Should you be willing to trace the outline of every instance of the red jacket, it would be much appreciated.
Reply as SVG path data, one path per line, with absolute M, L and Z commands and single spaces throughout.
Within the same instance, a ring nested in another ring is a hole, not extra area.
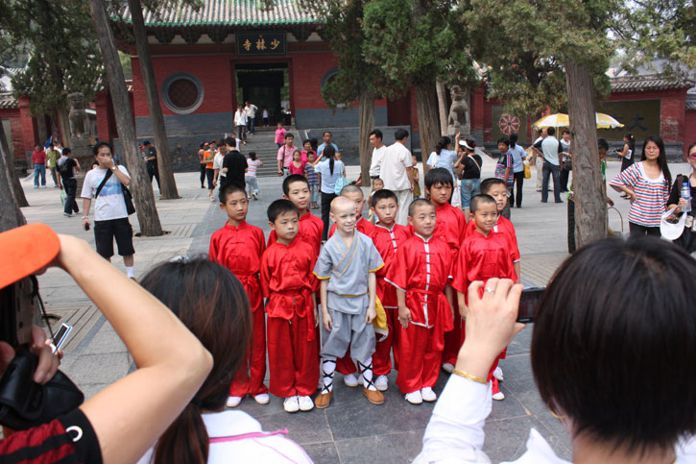
M 32 162 L 34 165 L 39 164 L 46 164 L 46 155 L 45 151 L 41 149 L 42 150 L 34 150 L 32 154 Z

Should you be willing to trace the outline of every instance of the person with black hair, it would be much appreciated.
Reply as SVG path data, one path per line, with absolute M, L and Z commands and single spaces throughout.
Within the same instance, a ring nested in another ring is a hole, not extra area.
M 509 139 L 510 145 L 510 150 L 513 160 L 513 185 L 510 191 L 510 206 L 513 207 L 521 208 L 523 191 L 524 177 L 524 164 L 527 154 L 523 147 L 517 143 L 518 141 L 518 134 L 516 133 L 511 134 Z
M 482 164 L 483 164 L 481 156 L 476 153 L 476 142 L 472 139 L 463 139 L 458 142 L 460 150 L 460 157 L 455 164 L 455 170 L 461 171 L 461 185 L 460 189 L 461 197 L 461 208 L 466 213 L 470 206 L 470 201 L 472 197 L 480 192 L 480 181 Z
M 410 204 L 413 199 L 413 195 L 414 187 L 413 183 L 414 175 L 413 161 L 411 153 L 406 145 L 409 134 L 405 129 L 399 128 L 394 132 L 395 142 L 387 148 L 384 154 L 380 170 L 380 177 L 384 183 L 384 188 L 391 190 L 396 194 L 399 200 L 399 204 L 404 205 Z M 396 222 L 401 225 L 407 225 L 408 211 L 403 207 L 399 212 Z
M 56 163 L 56 169 L 58 173 L 57 179 L 59 188 L 63 189 L 66 195 L 64 205 L 64 216 L 71 217 L 75 214 L 79 213 L 79 208 L 76 201 L 77 182 L 75 178 L 75 171 L 80 172 L 79 164 L 72 155 L 72 151 L 69 147 L 65 147 L 62 152 Z
M 560 155 L 563 149 L 559 141 L 555 136 L 555 128 L 551 127 L 546 129 L 547 136 L 535 143 L 533 146 L 539 156 L 543 157 L 542 182 L 542 203 L 548 202 L 549 177 L 552 177 L 554 185 L 553 190 L 555 203 L 562 203 L 560 195 Z
M 514 182 L 513 159 L 512 151 L 510 149 L 510 141 L 505 137 L 498 139 L 497 144 L 499 155 L 495 169 L 495 177 L 504 181 L 511 196 Z M 513 206 L 510 202 L 509 207 Z
M 94 233 L 97 252 L 109 262 L 114 253 L 113 245 L 114 239 L 118 247 L 118 254 L 123 257 L 126 273 L 129 278 L 134 278 L 135 274 L 134 261 L 133 232 L 129 219 L 123 189 L 130 184 L 131 179 L 125 166 L 114 164 L 111 145 L 105 142 L 101 142 L 93 147 L 93 152 L 99 167 L 86 173 L 83 183 L 81 195 L 83 199 L 83 214 L 82 219 L 86 229 L 90 226 L 89 215 L 92 198 L 95 202 L 94 225 Z
M 628 218 L 631 236 L 648 235 L 660 236 L 660 222 L 669 198 L 672 180 L 667 161 L 666 153 L 663 140 L 658 136 L 648 136 L 644 143 L 641 161 L 633 164 L 616 176 L 609 184 L 612 188 L 627 195 L 631 202 Z
M 323 227 L 322 240 L 326 240 L 328 235 L 330 220 L 330 206 L 333 199 L 337 197 L 335 190 L 336 183 L 339 177 L 345 176 L 345 167 L 342 161 L 336 158 L 337 153 L 332 145 L 327 145 L 320 156 L 315 162 L 315 171 L 321 175 L 321 218 L 323 222 Z
M 146 163 L 146 168 L 149 178 L 150 184 L 154 176 L 157 182 L 158 190 L 161 190 L 160 183 L 157 160 L 157 151 L 155 147 L 147 140 L 145 140 L 142 145 L 143 158 Z
M 623 138 L 623 146 L 621 150 L 617 151 L 617 155 L 622 158 L 621 171 L 623 171 L 629 167 L 635 162 L 634 158 L 635 150 L 635 139 L 631 133 L 626 133 Z
M 683 277 L 696 275 L 696 261 L 678 246 L 650 237 L 625 240 L 616 239 L 598 240 L 582 248 L 566 260 L 556 272 L 535 315 L 531 346 L 531 367 L 542 401 L 562 423 L 571 436 L 572 455 L 575 463 L 684 464 L 696 462 L 696 369 L 696 293 L 691 280 Z M 516 322 L 522 286 L 506 279 L 491 279 L 486 282 L 476 281 L 469 287 L 466 338 L 459 354 L 455 371 L 448 381 L 426 429 L 421 452 L 413 464 L 464 463 L 490 463 L 483 450 L 485 421 L 491 410 L 490 389 L 485 380 L 491 364 L 500 352 L 524 326 Z M 523 455 L 515 463 L 568 464 L 555 455 L 539 432 L 532 429 Z
M 379 178 L 381 170 L 381 164 L 387 147 L 383 143 L 383 134 L 379 129 L 375 129 L 370 132 L 369 138 L 370 143 L 373 148 L 369 173 L 371 179 Z
M 207 143 L 200 143 L 198 151 L 198 158 L 200 173 L 200 177 L 199 179 L 201 184 L 201 188 L 206 188 L 204 183 L 206 178 L 206 165 L 207 163 L 205 159 L 205 152 L 208 145 Z
M 322 132 L 322 144 L 317 147 L 317 153 L 320 158 L 323 155 L 325 148 L 331 145 L 335 151 L 338 152 L 340 151 L 337 145 L 333 141 L 333 135 L 331 131 L 326 130 Z
M 142 286 L 170 308 L 172 313 L 184 324 L 212 355 L 214 366 L 202 385 L 180 414 L 146 454 L 139 460 L 137 464 L 218 464 L 231 462 L 281 462 L 285 460 L 306 464 L 312 462 L 302 448 L 287 438 L 283 432 L 265 432 L 258 421 L 246 413 L 238 410 L 224 410 L 227 391 L 235 373 L 244 368 L 253 322 L 244 288 L 236 277 L 221 265 L 200 258 L 194 259 L 180 257 L 154 267 L 142 280 Z
M 570 130 L 565 128 L 562 131 L 562 136 L 559 142 L 561 144 L 562 150 L 560 161 L 560 190 L 562 194 L 568 192 L 568 183 L 572 169 L 572 153 L 570 150 L 572 140 Z
M 437 161 L 434 168 L 443 168 L 448 170 L 452 176 L 453 180 L 455 179 L 454 170 L 454 164 L 457 160 L 457 154 L 452 149 L 452 142 L 450 138 L 446 136 L 442 136 L 439 140 L 435 147 L 435 152 L 437 156 Z
M 672 211 L 673 215 L 685 214 L 683 234 L 673 242 L 684 248 L 690 253 L 696 252 L 696 143 L 692 143 L 688 148 L 687 153 L 687 160 L 692 170 L 688 175 L 677 175 L 672 187 L 668 203 L 667 209 Z M 680 195 L 686 183 L 690 191 L 690 201 Z
M 291 133 L 284 133 L 284 144 L 279 147 L 276 158 L 278 167 L 278 176 L 286 176 L 290 174 L 289 171 L 290 166 L 293 160 L 293 155 L 296 149 L 294 145 L 294 135 Z
M 275 232 L 277 241 L 269 246 L 263 254 L 261 266 L 261 283 L 266 299 L 269 376 L 269 389 L 272 394 L 284 399 L 283 407 L 286 412 L 310 411 L 315 407 L 311 397 L 316 390 L 319 379 L 319 363 L 317 335 L 315 324 L 316 301 L 314 293 L 317 288 L 316 280 L 312 274 L 316 253 L 313 246 L 299 237 L 299 209 L 289 200 L 282 199 L 272 202 L 267 211 L 270 228 Z
M 221 150 L 224 154 L 222 165 L 222 169 L 225 173 L 225 177 L 221 181 L 221 190 L 224 185 L 231 183 L 234 184 L 243 189 L 246 189 L 246 185 L 245 174 L 248 166 L 247 159 L 237 150 L 237 143 L 235 139 L 231 137 L 224 138 L 224 144 L 221 148 Z

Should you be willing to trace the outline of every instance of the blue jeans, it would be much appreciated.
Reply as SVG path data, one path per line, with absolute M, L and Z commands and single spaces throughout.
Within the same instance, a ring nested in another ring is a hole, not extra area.
M 248 117 L 247 126 L 249 133 L 254 134 L 255 134 L 255 118 Z
M 46 186 L 46 169 L 45 164 L 34 164 L 34 187 L 37 188 L 39 187 L 39 175 L 41 178 L 41 186 Z
M 460 193 L 461 191 L 461 206 L 462 210 L 469 209 L 471 200 L 472 197 L 480 193 L 480 179 L 462 179 L 461 182 Z

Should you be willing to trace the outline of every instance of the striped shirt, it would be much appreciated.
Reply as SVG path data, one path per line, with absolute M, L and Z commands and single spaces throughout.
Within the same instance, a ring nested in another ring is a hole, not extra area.
M 247 159 L 247 169 L 245 175 L 247 177 L 256 177 L 257 171 L 258 166 L 262 163 L 259 159 L 255 160 Z
M 315 170 L 313 165 L 309 163 L 307 163 L 304 168 L 305 172 L 304 171 L 305 176 L 307 179 L 310 186 L 316 186 L 318 183 L 318 176 Z
M 664 211 L 669 197 L 670 189 L 670 185 L 661 172 L 658 179 L 651 179 L 647 177 L 644 169 L 643 162 L 638 162 L 630 166 L 626 169 L 618 174 L 610 183 L 610 185 L 619 187 L 623 186 L 632 189 L 635 193 L 636 199 L 631 205 L 628 217 L 629 222 L 646 227 L 659 227 L 661 220 L 661 216 Z

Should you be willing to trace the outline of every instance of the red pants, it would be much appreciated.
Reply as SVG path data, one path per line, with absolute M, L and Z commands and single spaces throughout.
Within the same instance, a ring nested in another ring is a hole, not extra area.
M 397 346 L 397 338 L 399 324 L 398 319 L 398 309 L 394 308 L 385 308 L 389 333 L 385 339 L 377 342 L 375 352 L 373 355 L 373 367 L 374 375 L 388 375 L 392 369 L 391 360 L 391 356 L 392 346 L 394 349 L 395 369 L 398 365 Z
M 411 323 L 405 330 L 399 323 L 398 328 L 399 344 L 398 348 L 400 363 L 396 383 L 402 393 L 407 394 L 428 387 L 433 387 L 438 378 L 442 356 L 442 341 L 438 342 L 435 328 L 428 329 Z
M 268 391 L 263 382 L 266 374 L 266 350 L 265 313 L 263 308 L 259 308 L 252 312 L 252 336 L 246 356 L 241 367 L 235 375 L 229 389 L 229 395 L 232 396 L 242 397 L 248 394 L 253 396 L 264 393 Z
M 458 355 L 458 353 L 463 343 L 464 335 L 463 325 L 464 323 L 457 308 L 454 309 L 453 330 L 445 333 L 444 344 L 445 342 L 444 349 L 442 356 L 442 363 L 449 363 L 455 366 Z
M 294 396 L 310 396 L 316 392 L 319 378 L 319 358 L 315 336 L 315 329 L 312 318 L 294 315 L 290 320 L 273 317 L 268 317 L 268 350 L 270 377 L 269 391 L 274 395 L 283 398 Z

